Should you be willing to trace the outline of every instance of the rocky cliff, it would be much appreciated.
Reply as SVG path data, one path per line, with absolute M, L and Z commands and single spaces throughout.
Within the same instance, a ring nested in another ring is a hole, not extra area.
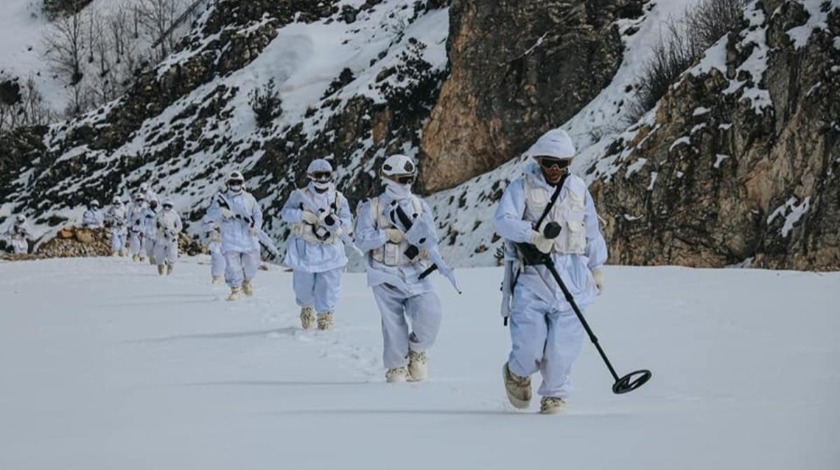
M 752 3 L 745 14 L 744 30 L 725 38 L 707 52 L 702 62 L 685 74 L 661 101 L 655 112 L 612 144 L 605 157 L 591 169 L 597 180 L 592 188 L 606 217 L 606 234 L 611 243 L 611 262 L 626 264 L 674 264 L 715 267 L 745 262 L 757 267 L 828 270 L 840 268 L 840 35 L 840 6 L 830 2 L 767 1 Z
M 424 128 L 422 144 L 423 182 L 429 191 L 447 189 L 495 168 L 522 152 L 541 134 L 569 120 L 610 83 L 622 59 L 622 43 L 615 20 L 642 16 L 644 2 L 640 0 L 563 1 L 557 0 L 465 0 L 452 3 L 448 49 L 451 73 L 444 84 L 430 121 Z

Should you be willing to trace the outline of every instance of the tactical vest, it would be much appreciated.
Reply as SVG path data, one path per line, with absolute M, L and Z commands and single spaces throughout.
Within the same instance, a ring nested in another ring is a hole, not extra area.
M 420 249 L 416 256 L 411 258 L 405 253 L 411 249 L 411 245 L 405 238 L 399 243 L 394 243 L 389 240 L 382 246 L 376 249 L 370 251 L 370 255 L 373 259 L 388 266 L 398 266 L 412 264 L 428 259 L 428 254 L 426 250 Z M 381 230 L 386 230 L 395 227 L 392 221 L 382 210 L 379 197 L 376 197 L 370 200 L 370 210 L 374 215 L 376 223 L 376 227 Z M 413 214 L 408 214 L 410 218 L 414 219 L 423 213 L 423 206 L 419 198 L 415 196 L 411 196 L 413 209 Z
M 310 224 L 302 220 L 294 226 L 293 232 L 295 236 L 310 243 L 327 244 L 334 244 L 340 242 L 340 237 L 323 227 Z M 329 206 L 329 210 L 334 218 L 339 219 L 338 214 L 344 203 L 344 197 L 341 192 L 336 190 L 334 202 Z M 308 187 L 300 190 L 310 201 L 314 201 L 314 196 Z M 312 210 L 305 207 L 301 204 L 301 210 Z M 317 212 L 315 216 L 321 216 Z
M 534 229 L 541 232 L 548 222 L 557 222 L 562 229 L 553 246 L 551 251 L 562 254 L 585 254 L 586 246 L 585 208 L 586 186 L 582 179 L 574 175 L 569 175 L 565 183 L 565 197 L 555 203 L 540 227 Z M 532 184 L 529 177 L 525 177 L 525 195 L 526 205 L 524 220 L 532 222 L 537 222 L 551 199 L 551 192 L 546 188 Z

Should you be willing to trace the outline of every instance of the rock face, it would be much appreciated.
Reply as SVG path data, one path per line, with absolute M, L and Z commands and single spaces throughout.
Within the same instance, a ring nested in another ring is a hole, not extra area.
M 607 221 L 606 234 L 611 244 L 611 262 L 623 264 L 670 264 L 717 267 L 748 261 L 755 267 L 819 270 L 840 269 L 840 36 L 840 6 L 825 1 L 819 10 L 807 11 L 799 1 L 760 1 L 753 11 L 747 11 L 745 30 L 709 51 L 705 59 L 662 99 L 654 116 L 613 144 L 610 156 L 591 169 L 598 178 L 592 189 Z M 817 17 L 823 17 L 827 28 L 813 30 L 806 44 L 804 39 Z
M 422 146 L 422 181 L 429 192 L 448 188 L 495 168 L 525 150 L 541 134 L 572 117 L 609 83 L 621 62 L 622 45 L 614 21 L 621 16 L 633 16 L 642 14 L 642 1 L 608 0 L 593 1 L 577 0 L 461 0 L 452 2 L 448 46 L 451 74 L 444 84 L 428 125 L 424 128 Z
M 41 244 L 35 252 L 21 255 L 7 254 L 0 254 L 0 258 L 10 260 L 27 260 L 53 258 L 93 257 L 111 256 L 111 240 L 108 231 L 104 229 L 91 229 L 72 226 L 67 226 L 58 230 L 55 237 Z M 192 256 L 208 253 L 206 247 L 195 238 L 181 232 L 179 236 L 179 253 Z

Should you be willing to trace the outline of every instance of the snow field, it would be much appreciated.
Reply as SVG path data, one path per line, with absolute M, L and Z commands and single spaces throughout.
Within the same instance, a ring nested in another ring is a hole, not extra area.
M 276 268 L 257 274 L 255 297 L 227 303 L 225 286 L 210 286 L 207 258 L 189 259 L 177 265 L 174 276 L 160 279 L 151 266 L 104 258 L 0 263 L 0 369 L 3 373 L 0 389 L 0 469 L 92 469 L 433 468 L 514 468 L 543 466 L 579 468 L 680 469 L 837 469 L 840 453 L 833 436 L 840 432 L 840 409 L 831 401 L 840 389 L 840 319 L 837 315 L 839 273 L 823 274 L 743 270 L 607 267 L 607 290 L 587 316 L 619 373 L 649 367 L 654 380 L 629 395 L 613 396 L 609 374 L 592 346 L 587 343 L 575 369 L 576 390 L 564 415 L 548 417 L 514 411 L 506 402 L 499 372 L 510 344 L 498 314 L 500 269 L 459 269 L 458 277 L 465 294 L 458 296 L 439 275 L 436 280 L 446 314 L 437 345 L 431 350 L 430 381 L 419 384 L 384 384 L 378 311 L 362 274 L 347 274 L 334 332 L 301 332 L 291 289 L 291 275 Z

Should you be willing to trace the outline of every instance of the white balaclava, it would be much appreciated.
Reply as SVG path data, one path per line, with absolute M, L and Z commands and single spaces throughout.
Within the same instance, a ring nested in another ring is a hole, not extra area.
M 323 193 L 332 189 L 333 185 L 332 180 L 333 168 L 327 160 L 323 159 L 316 159 L 310 163 L 307 169 L 307 175 L 310 180 L 310 188 L 318 193 Z

